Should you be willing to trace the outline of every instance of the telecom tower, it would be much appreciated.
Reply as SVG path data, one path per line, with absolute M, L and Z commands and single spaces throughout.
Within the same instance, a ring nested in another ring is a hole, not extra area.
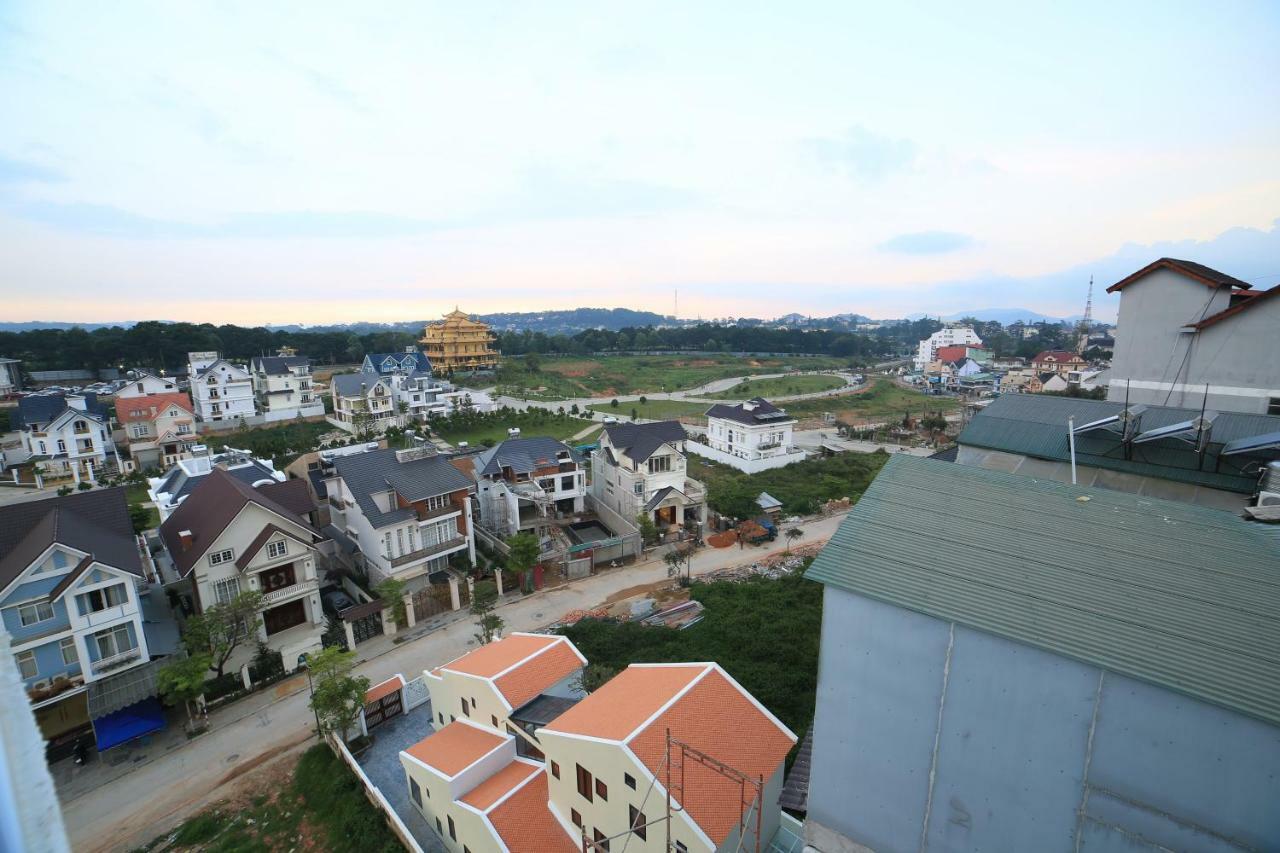
M 1092 321 L 1092 301 L 1093 277 L 1091 274 L 1088 290 L 1085 310 L 1081 320 L 1078 326 L 1078 332 L 1077 353 L 1083 353 L 1086 349 Z

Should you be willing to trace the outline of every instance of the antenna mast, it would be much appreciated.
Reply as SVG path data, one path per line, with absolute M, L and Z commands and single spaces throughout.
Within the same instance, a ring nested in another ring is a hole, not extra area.
M 1088 336 L 1091 328 L 1092 318 L 1092 302 L 1093 276 L 1091 275 L 1088 287 L 1086 305 L 1084 313 L 1078 328 L 1079 337 L 1078 342 L 1078 352 L 1083 353 L 1087 346 Z

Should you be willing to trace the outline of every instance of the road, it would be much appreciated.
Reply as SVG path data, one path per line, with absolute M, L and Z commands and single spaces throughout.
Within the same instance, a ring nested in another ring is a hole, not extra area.
M 312 718 L 304 679 L 293 679 L 293 693 L 237 721 L 215 726 L 207 733 L 133 771 L 112 784 L 101 786 L 63 805 L 64 820 L 74 850 L 90 853 L 132 849 L 153 839 L 226 794 L 226 784 L 278 754 L 305 742 L 311 735 Z M 540 629 L 572 610 L 594 608 L 619 591 L 667 578 L 667 566 L 655 558 L 632 567 L 589 577 L 567 586 L 517 599 L 498 608 L 508 631 Z M 357 672 L 376 683 L 398 673 L 412 679 L 424 669 L 449 661 L 475 645 L 473 621 L 468 618 L 397 646 L 357 667 Z M 691 569 L 694 576 L 725 567 L 746 565 L 783 550 L 779 543 L 776 548 L 701 549 L 693 558 Z M 806 535 L 798 541 L 802 546 L 827 540 L 839 525 L 843 514 L 800 523 Z

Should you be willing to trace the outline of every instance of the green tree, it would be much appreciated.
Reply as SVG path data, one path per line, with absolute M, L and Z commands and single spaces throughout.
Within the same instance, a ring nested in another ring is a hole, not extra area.
M 641 406 L 647 405 L 647 397 L 643 395 L 640 396 L 638 401 Z
M 529 352 L 524 356 L 524 362 L 527 369 L 532 373 L 537 373 L 540 371 L 541 361 L 537 353 Z
M 570 686 L 586 693 L 591 693 L 597 690 L 616 675 L 616 670 L 606 665 L 597 663 L 588 663 L 581 671 L 579 675 L 573 679 Z
M 489 644 L 505 625 L 504 620 L 494 611 L 497 603 L 497 595 L 496 586 L 487 584 L 476 586 L 471 606 L 471 613 L 478 618 L 475 623 L 480 632 L 474 635 L 476 640 L 482 644 Z
M 372 438 L 374 430 L 375 420 L 371 413 L 366 410 L 362 409 L 355 412 L 352 416 L 351 422 L 354 434 L 359 440 L 366 441 Z
M 684 567 L 684 580 L 691 580 L 691 560 L 693 552 L 692 548 L 677 546 L 673 547 L 663 555 L 663 560 L 667 566 L 669 577 L 681 578 L 681 567 Z
M 522 575 L 525 591 L 532 591 L 532 574 L 531 570 L 538 560 L 540 549 L 538 540 L 532 533 L 519 533 L 509 537 L 506 541 L 510 549 L 507 561 L 509 567 L 512 571 Z
M 373 591 L 391 610 L 393 619 L 398 628 L 403 628 L 407 626 L 407 610 L 405 602 L 405 581 L 390 576 L 374 587 Z
M 615 409 L 619 407 L 619 402 L 616 398 L 612 398 L 610 402 L 610 406 Z
M 316 713 L 322 730 L 339 732 L 343 742 L 347 743 L 347 734 L 359 717 L 370 682 L 367 677 L 350 675 L 355 663 L 355 653 L 331 645 L 308 659 L 307 665 L 311 673 L 313 690 L 310 705 Z
M 789 553 L 792 542 L 796 541 L 803 537 L 805 534 L 804 530 L 798 527 L 792 527 L 785 531 L 786 545 L 786 551 Z
M 655 524 L 647 512 L 640 512 L 635 519 L 644 544 L 650 545 L 656 542 L 659 536 L 659 532 Z
M 151 514 L 149 509 L 141 504 L 136 502 L 128 504 L 128 511 L 131 522 L 136 533 L 140 534 L 150 527 Z
M 156 684 L 159 694 L 174 703 L 182 702 L 187 712 L 190 725 L 194 728 L 195 722 L 193 711 L 193 704 L 203 693 L 205 688 L 206 674 L 210 668 L 211 661 L 207 653 L 180 658 L 166 665 L 158 671 Z
M 218 676 L 222 676 L 226 663 L 236 649 L 251 637 L 255 637 L 264 600 L 262 592 L 252 590 L 243 592 L 228 602 L 213 605 L 187 620 L 183 641 L 188 651 L 193 657 L 207 655 L 209 660 L 208 668 Z

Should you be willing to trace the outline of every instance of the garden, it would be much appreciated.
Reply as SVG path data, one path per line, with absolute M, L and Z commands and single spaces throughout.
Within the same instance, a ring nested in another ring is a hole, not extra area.
M 593 425 L 590 421 L 572 415 L 536 408 L 521 412 L 506 407 L 490 413 L 456 412 L 450 416 L 433 419 L 430 424 L 432 431 L 445 440 L 455 445 L 461 441 L 467 441 L 473 446 L 492 446 L 508 438 L 508 428 L 520 428 L 522 437 L 545 436 L 568 442 L 578 433 Z

